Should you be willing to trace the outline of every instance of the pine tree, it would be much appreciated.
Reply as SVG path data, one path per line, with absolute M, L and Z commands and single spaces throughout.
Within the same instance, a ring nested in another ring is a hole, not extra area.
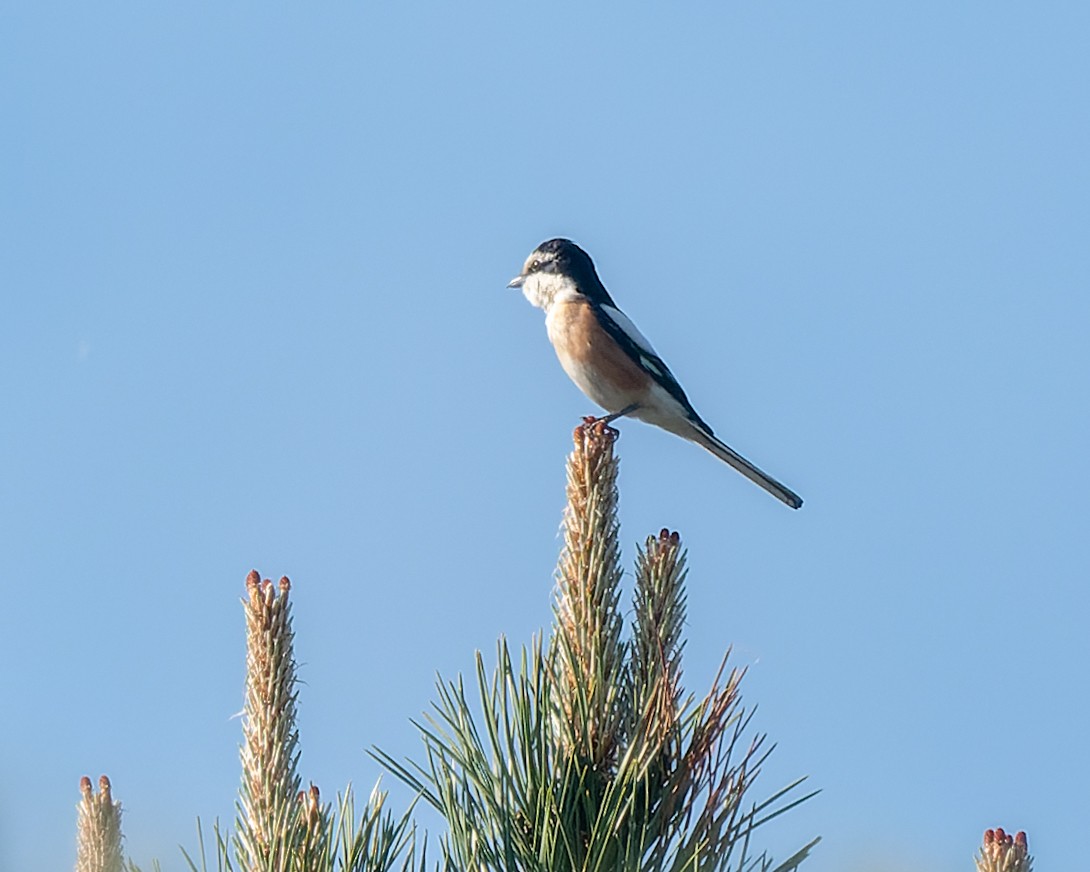
M 462 679 L 440 684 L 433 712 L 419 727 L 425 745 L 425 762 L 403 764 L 379 752 L 378 758 L 438 810 L 450 828 L 441 845 L 446 870 L 546 872 L 773 869 L 766 855 L 751 856 L 754 830 L 813 794 L 795 797 L 801 778 L 758 803 L 749 799 L 752 784 L 770 750 L 762 734 L 745 741 L 751 722 L 740 701 L 741 670 L 722 668 L 708 695 L 698 700 L 684 692 L 681 681 L 682 630 L 685 617 L 685 557 L 678 534 L 666 530 L 647 539 L 637 558 L 633 630 L 626 639 L 620 608 L 621 565 L 618 517 L 616 431 L 592 420 L 574 430 L 575 447 L 567 462 L 567 504 L 553 628 L 547 648 L 540 638 L 514 658 L 505 640 L 498 643 L 496 668 L 489 672 L 478 654 L 475 687 L 469 692 Z M 796 869 L 817 839 L 776 867 L 777 872 Z

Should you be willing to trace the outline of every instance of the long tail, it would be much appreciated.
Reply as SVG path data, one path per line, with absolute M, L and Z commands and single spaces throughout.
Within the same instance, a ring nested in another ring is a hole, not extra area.
M 747 478 L 761 487 L 793 509 L 799 509 L 803 503 L 803 499 L 784 485 L 762 471 L 713 435 L 694 424 L 692 440 L 731 466 Z

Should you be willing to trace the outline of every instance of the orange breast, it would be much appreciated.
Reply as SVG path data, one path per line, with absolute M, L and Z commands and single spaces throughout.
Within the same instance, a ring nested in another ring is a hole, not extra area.
M 616 411 L 633 402 L 640 402 L 652 384 L 651 377 L 635 362 L 631 359 L 600 325 L 590 305 L 581 299 L 555 303 L 547 318 L 548 334 L 564 369 L 573 380 L 592 400 L 610 411 Z

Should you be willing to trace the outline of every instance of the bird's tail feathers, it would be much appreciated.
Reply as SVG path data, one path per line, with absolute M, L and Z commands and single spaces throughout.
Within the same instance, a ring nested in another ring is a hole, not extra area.
M 761 470 L 709 432 L 693 424 L 693 440 L 710 452 L 731 466 L 747 478 L 761 487 L 793 509 L 798 509 L 803 503 L 802 498 L 778 481 Z

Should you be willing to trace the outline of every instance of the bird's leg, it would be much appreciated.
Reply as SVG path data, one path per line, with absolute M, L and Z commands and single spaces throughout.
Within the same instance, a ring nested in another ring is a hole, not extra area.
M 620 417 L 630 414 L 640 408 L 639 403 L 632 403 L 621 410 L 617 412 L 595 419 L 595 423 L 600 423 L 604 425 L 608 425 L 613 421 Z

